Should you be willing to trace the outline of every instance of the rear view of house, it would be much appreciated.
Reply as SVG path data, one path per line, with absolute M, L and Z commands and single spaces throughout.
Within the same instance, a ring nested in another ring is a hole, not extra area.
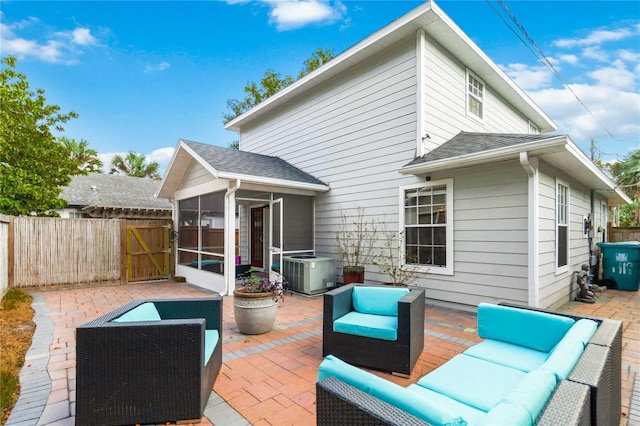
M 267 270 L 280 265 L 283 256 L 301 254 L 336 257 L 335 237 L 342 212 L 362 208 L 369 219 L 383 219 L 388 229 L 402 234 L 402 250 L 427 273 L 416 284 L 426 289 L 426 297 L 437 304 L 473 307 L 482 302 L 506 301 L 552 308 L 570 299 L 572 273 L 589 260 L 592 244 L 605 238 L 597 226 L 606 223 L 609 207 L 630 200 L 582 153 L 569 136 L 548 134 L 557 128 L 551 119 L 434 3 L 429 1 L 383 28 L 226 125 L 240 134 L 240 152 L 181 140 L 157 195 L 175 200 L 174 220 L 179 234 L 176 272 L 193 283 L 225 293 L 233 288 L 236 262 Z M 387 281 L 374 265 L 366 265 L 367 281 Z

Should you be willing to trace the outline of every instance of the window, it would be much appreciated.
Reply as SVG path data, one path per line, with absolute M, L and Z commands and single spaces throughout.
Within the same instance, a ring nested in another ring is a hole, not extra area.
M 557 272 L 562 272 L 568 268 L 569 248 L 569 187 L 564 182 L 556 181 L 556 188 L 556 264 Z
M 484 119 L 484 90 L 485 84 L 469 71 L 467 69 L 467 113 L 473 117 L 482 120 Z
M 427 184 L 414 185 L 400 188 L 402 204 L 401 226 L 404 231 L 404 258 L 406 262 L 422 265 L 431 272 L 445 274 L 453 274 L 453 193 L 453 180 L 432 181 Z
M 540 134 L 540 132 L 537 126 L 530 121 L 529 122 L 528 128 L 528 133 L 531 134 Z
M 81 212 L 69 212 L 69 218 L 83 218 L 84 216 L 85 215 Z

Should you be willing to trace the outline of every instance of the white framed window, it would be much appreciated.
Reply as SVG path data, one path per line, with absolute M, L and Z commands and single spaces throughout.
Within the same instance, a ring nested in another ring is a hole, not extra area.
M 69 212 L 69 218 L 83 218 L 84 216 L 82 212 Z
M 530 120 L 528 123 L 528 133 L 531 134 L 540 134 L 539 128 L 533 123 Z
M 400 227 L 404 240 L 402 246 L 404 250 L 401 257 L 405 262 L 424 266 L 424 270 L 430 273 L 452 275 L 453 271 L 453 179 L 442 180 L 400 187 Z
M 570 212 L 570 189 L 568 184 L 560 180 L 556 180 L 556 272 L 561 273 L 569 270 L 570 236 L 570 222 L 569 218 Z
M 466 96 L 467 114 L 476 119 L 484 122 L 484 117 L 485 113 L 484 109 L 485 89 L 485 83 L 477 77 L 469 70 L 467 70 L 466 85 L 467 85 Z

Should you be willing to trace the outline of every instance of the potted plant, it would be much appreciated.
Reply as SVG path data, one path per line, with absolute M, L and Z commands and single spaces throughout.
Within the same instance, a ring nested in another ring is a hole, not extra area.
M 242 277 L 243 283 L 234 290 L 234 316 L 239 331 L 244 334 L 252 335 L 265 333 L 271 330 L 275 322 L 278 303 L 283 297 L 283 286 L 281 281 L 272 281 L 267 277 L 261 277 L 257 275 L 253 269 L 249 269 L 248 274 Z
M 395 286 L 407 286 L 411 285 L 423 274 L 427 273 L 419 263 L 405 254 L 403 243 L 404 232 L 390 232 L 385 229 L 384 234 L 385 239 L 383 246 L 374 263 L 378 268 L 379 272 L 387 275 L 390 278 L 388 284 Z M 404 262 L 399 261 L 404 254 Z
M 376 222 L 373 220 L 370 221 L 365 218 L 363 209 L 358 207 L 355 214 L 350 217 L 346 211 L 341 212 L 341 223 L 336 233 L 336 243 L 338 256 L 342 263 L 344 284 L 364 282 L 364 264 L 375 262 L 375 254 L 374 249 L 378 231 Z

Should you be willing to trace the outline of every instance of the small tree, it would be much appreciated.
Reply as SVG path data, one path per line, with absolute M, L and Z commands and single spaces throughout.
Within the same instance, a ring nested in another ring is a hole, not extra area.
M 75 162 L 81 174 L 94 173 L 102 173 L 103 162 L 98 157 L 97 151 L 88 147 L 88 142 L 83 139 L 79 141 L 65 137 L 61 137 L 56 140 L 64 146 L 68 153 L 71 160 Z
M 379 255 L 374 263 L 380 272 L 388 276 L 392 285 L 397 286 L 412 285 L 419 277 L 428 272 L 423 270 L 421 265 L 417 263 L 417 259 L 411 259 L 406 254 L 403 246 L 404 236 L 404 232 L 393 232 L 387 231 L 386 226 L 383 231 L 384 243 Z M 399 261 L 404 257 L 404 261 Z
M 336 234 L 335 238 L 338 255 L 343 264 L 343 268 L 363 268 L 366 263 L 372 263 L 376 260 L 375 245 L 377 239 L 378 225 L 375 220 L 366 220 L 363 208 L 357 207 L 354 215 L 349 215 L 347 211 L 341 211 L 341 222 Z
M 42 89 L 31 91 L 25 75 L 15 71 L 16 58 L 7 57 L 0 60 L 1 69 L 0 74 L 0 212 L 9 215 L 59 216 L 53 210 L 64 208 L 68 203 L 59 197 L 63 186 L 68 185 L 71 180 L 70 176 L 79 173 L 76 163 L 71 160 L 65 148 L 55 140 L 51 130 L 63 131 L 61 124 L 78 116 L 73 111 L 65 114 L 60 113 L 60 107 L 56 105 L 48 105 Z

